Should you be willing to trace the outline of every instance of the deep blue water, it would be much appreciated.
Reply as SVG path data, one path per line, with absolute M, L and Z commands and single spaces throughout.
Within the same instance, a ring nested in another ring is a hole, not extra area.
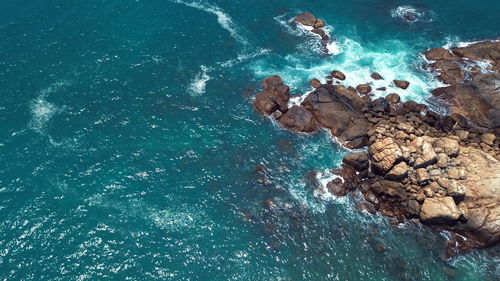
M 499 36 L 500 6 L 497 1 L 371 1 L 365 0 L 343 1 L 195 1 L 141 0 L 77 1 L 0 1 L 0 195 L 0 279 L 5 280 L 462 280 L 500 280 L 498 249 L 482 250 L 448 260 L 443 257 L 445 235 L 411 223 L 393 227 L 386 218 L 357 211 L 354 198 L 316 197 L 305 175 L 315 169 L 327 179 L 327 170 L 336 167 L 347 152 L 323 132 L 313 135 L 297 135 L 284 130 L 256 114 L 250 104 L 263 76 L 279 73 L 297 95 L 309 91 L 308 79 L 322 77 L 334 68 L 346 72 L 348 85 L 366 82 L 372 70 L 380 72 L 388 81 L 398 77 L 412 82 L 408 91 L 398 91 L 404 98 L 425 102 L 438 82 L 420 69 L 424 62 L 419 53 L 428 48 Z M 334 40 L 335 55 L 325 56 L 314 50 L 318 46 L 287 22 L 305 9 L 324 19 Z M 396 16 L 397 8 L 408 4 L 421 13 L 421 20 L 409 24 Z M 258 164 L 267 166 L 270 185 L 261 185 L 254 167 Z M 274 199 L 276 208 L 266 209 L 263 200 Z M 380 242 L 386 249 L 382 253 L 373 248 Z

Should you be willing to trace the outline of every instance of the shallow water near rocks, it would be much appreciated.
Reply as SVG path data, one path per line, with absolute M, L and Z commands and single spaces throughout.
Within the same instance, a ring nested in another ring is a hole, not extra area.
M 498 248 L 481 250 L 445 261 L 443 251 L 447 235 L 410 222 L 394 227 L 387 218 L 358 211 L 355 196 L 340 198 L 317 194 L 308 175 L 311 170 L 321 171 L 320 182 L 327 182 L 329 169 L 336 168 L 347 152 L 325 132 L 309 135 L 295 134 L 279 128 L 269 119 L 260 117 L 251 107 L 252 96 L 260 89 L 260 79 L 278 73 L 297 95 L 311 90 L 308 80 L 314 77 L 321 79 L 334 68 L 346 72 L 345 86 L 367 82 L 374 70 L 386 78 L 376 84 L 409 99 L 425 102 L 438 82 L 422 70 L 423 60 L 419 53 L 427 48 L 497 37 L 500 7 L 496 1 L 348 1 L 167 1 L 41 1 L 3 1 L 0 7 L 0 99 L 0 155 L 3 167 L 0 171 L 0 279 L 11 280 L 367 280 L 500 280 Z M 336 55 L 326 56 L 319 52 L 317 42 L 287 23 L 302 10 L 311 12 L 326 21 Z M 411 6 L 425 17 L 409 23 L 397 15 L 398 7 Z M 387 81 L 404 78 L 412 83 L 407 91 L 396 89 Z M 268 185 L 261 185 L 262 174 L 254 170 L 257 164 L 266 166 Z

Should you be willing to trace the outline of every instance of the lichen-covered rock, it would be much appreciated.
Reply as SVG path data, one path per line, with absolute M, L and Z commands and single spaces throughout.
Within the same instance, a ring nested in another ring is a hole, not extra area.
M 455 202 L 452 197 L 446 196 L 447 197 L 426 198 L 421 208 L 420 215 L 421 220 L 427 223 L 438 223 L 451 224 L 456 222 L 460 217 L 461 213 L 457 207 Z

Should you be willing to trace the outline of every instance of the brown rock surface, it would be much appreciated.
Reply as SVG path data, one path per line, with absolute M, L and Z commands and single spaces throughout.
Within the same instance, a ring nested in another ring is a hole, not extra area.
M 295 105 L 290 108 L 285 114 L 278 119 L 278 122 L 283 126 L 289 129 L 294 130 L 300 132 L 313 132 L 317 130 L 316 123 L 314 117 L 311 112 L 304 108 L 300 106 Z

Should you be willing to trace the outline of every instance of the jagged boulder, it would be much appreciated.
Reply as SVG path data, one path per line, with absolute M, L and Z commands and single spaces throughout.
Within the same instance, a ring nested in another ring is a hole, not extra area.
M 282 112 L 286 112 L 288 108 L 288 102 L 290 98 L 290 91 L 289 87 L 283 84 L 283 82 L 279 76 L 274 75 L 264 79 L 262 83 L 264 90 L 257 95 L 253 103 L 258 111 L 265 115 L 269 115 L 278 110 Z
M 369 146 L 368 151 L 371 157 L 372 165 L 375 171 L 384 175 L 401 159 L 402 153 L 400 146 L 397 144 L 393 138 L 386 138 L 376 142 Z

